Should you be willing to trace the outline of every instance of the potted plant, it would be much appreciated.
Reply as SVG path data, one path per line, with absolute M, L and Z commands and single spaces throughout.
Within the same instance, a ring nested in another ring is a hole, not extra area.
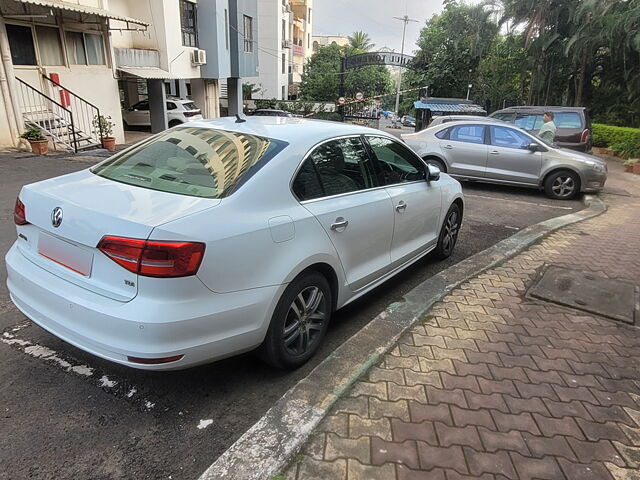
M 115 144 L 116 140 L 114 136 L 112 136 L 114 124 L 111 120 L 111 116 L 95 115 L 92 123 L 95 130 L 99 132 L 101 136 L 102 147 L 111 152 L 115 151 Z
M 48 153 L 48 139 L 42 135 L 42 131 L 39 127 L 32 125 L 20 136 L 25 139 L 29 142 L 32 152 L 36 154 L 43 155 Z
M 640 167 L 640 159 L 634 158 L 626 160 L 623 164 L 626 172 L 634 173 L 640 173 L 640 169 L 639 168 L 637 172 L 633 169 Z

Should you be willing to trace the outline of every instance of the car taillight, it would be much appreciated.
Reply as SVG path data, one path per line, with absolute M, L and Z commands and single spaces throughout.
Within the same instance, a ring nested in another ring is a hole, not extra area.
M 194 242 L 154 241 L 111 236 L 104 236 L 96 247 L 114 261 L 131 272 L 144 276 L 169 278 L 196 275 L 204 255 L 205 243 Z
M 14 211 L 14 223 L 17 225 L 24 225 L 28 224 L 26 217 L 26 211 L 25 206 L 18 197 L 16 200 Z
M 590 135 L 590 131 L 589 129 L 585 129 L 582 133 L 581 138 L 581 143 L 586 143 Z
M 184 114 L 185 117 L 190 117 L 195 116 L 201 114 L 201 112 L 200 110 L 196 110 L 194 111 L 185 111 Z

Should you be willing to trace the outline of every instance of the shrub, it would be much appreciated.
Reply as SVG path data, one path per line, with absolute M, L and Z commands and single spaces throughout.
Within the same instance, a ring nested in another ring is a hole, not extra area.
M 113 128 L 115 125 L 111 120 L 111 116 L 95 115 L 92 121 L 92 125 L 95 130 L 101 134 L 101 138 L 107 138 L 112 136 L 113 132 Z
M 619 155 L 625 157 L 635 157 L 640 156 L 640 129 L 636 128 L 611 126 L 602 124 L 593 124 L 593 145 L 599 147 L 607 147 L 614 151 Z

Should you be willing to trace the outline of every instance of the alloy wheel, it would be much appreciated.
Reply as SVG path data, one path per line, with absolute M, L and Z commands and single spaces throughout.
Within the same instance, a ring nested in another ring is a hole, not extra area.
M 283 334 L 284 345 L 287 351 L 291 354 L 297 356 L 301 355 L 310 350 L 314 345 L 321 333 L 327 316 L 326 303 L 322 290 L 316 286 L 310 286 L 305 288 L 295 297 L 288 310 L 284 325 Z
M 452 210 L 449 214 L 445 222 L 444 229 L 445 227 L 444 234 L 442 245 L 444 253 L 449 254 L 455 245 L 458 233 L 459 228 L 458 219 L 458 213 L 456 210 Z
M 562 198 L 567 198 L 572 196 L 575 191 L 576 185 L 575 180 L 571 176 L 565 175 L 561 175 L 556 178 L 553 183 L 551 188 L 553 192 L 557 197 Z

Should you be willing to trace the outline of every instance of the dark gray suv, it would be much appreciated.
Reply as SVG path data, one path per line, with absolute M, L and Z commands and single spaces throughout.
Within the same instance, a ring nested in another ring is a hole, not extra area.
M 582 107 L 540 106 L 515 106 L 496 111 L 490 117 L 514 124 L 523 129 L 536 135 L 543 124 L 543 112 L 550 111 L 554 113 L 554 122 L 557 128 L 555 142 L 558 147 L 568 148 L 582 152 L 590 152 L 592 145 L 591 123 L 586 108 Z

